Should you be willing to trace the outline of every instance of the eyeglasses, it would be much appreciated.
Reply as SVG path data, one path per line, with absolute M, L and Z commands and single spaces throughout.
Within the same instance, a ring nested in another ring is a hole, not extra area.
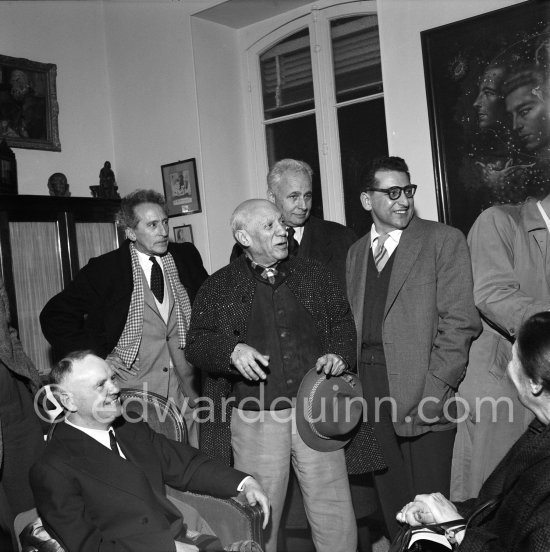
M 412 184 L 403 187 L 395 186 L 385 189 L 370 187 L 365 190 L 370 191 L 375 191 L 384 193 L 388 195 L 390 200 L 396 200 L 400 198 L 403 191 L 406 198 L 412 198 L 415 194 L 417 186 Z

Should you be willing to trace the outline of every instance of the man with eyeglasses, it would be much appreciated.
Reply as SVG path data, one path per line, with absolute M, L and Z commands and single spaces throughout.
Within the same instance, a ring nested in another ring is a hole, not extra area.
M 362 380 L 369 420 L 374 422 L 376 436 L 381 444 L 388 469 L 373 474 L 389 536 L 393 537 L 398 527 L 395 517 L 401 500 L 410 501 L 416 494 L 440 491 L 448 496 L 453 445 L 456 431 L 456 406 L 453 400 L 456 389 L 464 374 L 471 340 L 480 332 L 480 320 L 474 304 L 470 258 L 465 238 L 460 231 L 440 223 L 421 219 L 414 214 L 414 196 L 417 186 L 410 183 L 409 170 L 404 160 L 398 157 L 385 157 L 374 161 L 367 174 L 364 190 L 360 197 L 363 208 L 371 213 L 373 221 L 371 231 L 350 248 L 347 259 L 347 290 L 356 324 L 358 339 L 358 372 Z

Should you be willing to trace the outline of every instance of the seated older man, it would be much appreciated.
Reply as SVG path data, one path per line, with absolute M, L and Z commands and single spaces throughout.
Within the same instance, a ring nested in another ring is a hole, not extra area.
M 126 550 L 134 552 L 189 552 L 203 550 L 222 550 L 221 544 L 210 537 L 188 538 L 181 514 L 164 494 L 164 483 L 181 490 L 189 490 L 228 498 L 242 490 L 251 506 L 260 503 L 265 515 L 265 525 L 269 518 L 269 503 L 259 484 L 251 477 L 211 459 L 187 445 L 170 440 L 154 432 L 146 423 L 123 420 L 118 388 L 113 371 L 105 361 L 86 350 L 69 354 L 55 366 L 50 375 L 58 397 L 67 413 L 65 421 L 59 423 L 42 457 L 31 469 L 31 483 L 38 510 L 48 531 L 70 552 L 110 552 Z
M 461 552 L 547 552 L 550 547 L 550 312 L 542 312 L 529 318 L 520 329 L 512 353 L 512 359 L 508 366 L 508 373 L 517 391 L 520 402 L 535 415 L 535 420 L 510 450 L 481 488 L 478 498 L 454 504 L 439 493 L 418 495 L 397 514 L 397 520 L 415 526 L 424 523 L 450 523 L 446 536 Z M 493 498 L 493 510 L 473 517 L 467 525 L 465 519 Z

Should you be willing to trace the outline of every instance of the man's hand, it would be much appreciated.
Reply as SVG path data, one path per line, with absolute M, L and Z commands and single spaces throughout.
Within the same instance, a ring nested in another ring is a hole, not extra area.
M 322 371 L 327 375 L 337 376 L 341 375 L 346 368 L 346 364 L 340 356 L 332 353 L 328 353 L 321 357 L 317 360 L 315 368 L 318 373 Z
M 232 363 L 245 379 L 257 381 L 260 380 L 265 380 L 267 376 L 266 374 L 259 365 L 260 364 L 267 368 L 269 361 L 269 356 L 261 354 L 254 348 L 243 343 L 238 343 L 235 347 L 230 358 Z
M 264 521 L 262 527 L 264 530 L 269 522 L 270 510 L 269 500 L 259 483 L 253 477 L 249 477 L 244 481 L 243 492 L 248 502 L 252 507 L 259 503 L 262 509 L 264 516 Z
M 190 544 L 183 543 L 176 541 L 175 540 L 176 552 L 199 552 L 199 548 L 194 545 Z
M 399 522 L 407 523 L 412 526 L 417 526 L 421 524 L 434 523 L 441 523 L 462 518 L 453 503 L 448 500 L 440 493 L 433 493 L 431 494 L 425 494 L 417 495 L 414 500 L 406 505 L 397 513 L 396 518 Z
M 131 368 L 127 367 L 122 359 L 115 353 L 110 353 L 105 360 L 112 370 L 117 376 L 121 381 L 127 381 L 128 377 L 132 372 Z

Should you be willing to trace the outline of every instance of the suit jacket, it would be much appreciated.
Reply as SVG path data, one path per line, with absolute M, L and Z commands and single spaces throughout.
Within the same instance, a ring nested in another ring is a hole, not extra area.
M 66 288 L 47 303 L 39 316 L 43 333 L 59 356 L 75 350 L 91 349 L 98 355 L 104 358 L 113 350 L 125 326 L 133 289 L 133 277 L 129 241 L 125 241 L 118 249 L 90 260 Z M 192 303 L 198 289 L 207 276 L 199 253 L 192 243 L 176 244 L 170 243 L 168 249 L 174 259 L 181 282 L 186 289 Z
M 522 436 L 514 445 L 484 484 L 478 498 L 457 505 L 460 514 L 466 517 L 480 505 L 490 498 L 500 496 L 501 500 L 491 514 L 474 518 L 458 550 L 464 552 L 547 552 L 550 548 L 550 426 L 544 426 L 536 419 Z
M 473 298 L 473 288 L 470 258 L 465 238 L 461 232 L 443 224 L 414 217 L 402 235 L 395 255 L 385 307 L 382 332 L 389 384 L 390 395 L 396 401 L 397 414 L 394 426 L 397 433 L 403 436 L 419 435 L 428 431 L 448 429 L 456 425 L 447 419 L 455 414 L 452 407 L 447 418 L 443 416 L 444 402 L 452 398 L 465 372 L 471 340 L 479 334 L 481 326 Z M 358 337 L 357 350 L 359 356 L 363 328 L 367 266 L 370 244 L 370 232 L 351 247 L 347 259 L 347 283 L 348 295 L 355 320 Z M 418 411 L 423 398 L 422 408 L 423 416 Z
M 341 285 L 345 288 L 346 280 L 345 272 L 346 256 L 349 248 L 358 238 L 353 230 L 335 222 L 323 220 L 310 215 L 304 226 L 304 233 L 297 253 L 297 257 L 314 259 L 332 271 L 338 278 Z M 243 252 L 239 245 L 235 244 L 232 251 L 230 260 L 232 261 Z
M 211 276 L 200 289 L 194 305 L 185 352 L 189 361 L 204 372 L 206 376 L 203 382 L 203 394 L 212 401 L 213 406 L 208 423 L 202 425 L 200 435 L 201 450 L 211 455 L 221 457 L 226 463 L 230 463 L 231 454 L 230 433 L 230 409 L 223 408 L 223 400 L 231 391 L 231 381 L 243 377 L 230 363 L 231 353 L 238 343 L 247 341 L 248 320 L 256 287 L 256 282 L 249 269 L 244 255 L 240 257 Z M 286 265 L 289 274 L 285 283 L 310 314 L 315 324 L 324 352 L 339 354 L 352 368 L 355 363 L 355 351 L 356 335 L 350 309 L 343 290 L 334 274 L 314 260 L 290 257 Z M 362 472 L 383 467 L 379 449 L 372 433 L 372 427 L 362 427 L 357 439 L 363 442 L 360 458 L 356 464 L 361 464 L 363 468 L 355 467 L 356 471 Z M 366 458 L 364 450 L 371 450 L 373 454 Z
M 164 487 L 167 484 L 181 490 L 190 490 L 227 498 L 236 495 L 238 485 L 246 475 L 209 458 L 190 446 L 170 440 L 150 429 L 145 423 L 132 421 L 121 424 L 116 430 L 117 440 L 127 460 L 117 455 L 81 431 L 64 423 L 59 423 L 42 457 L 31 469 L 31 482 L 38 510 L 48 531 L 70 552 L 166 552 L 175 550 L 174 538 L 183 527 L 180 512 L 166 497 Z

